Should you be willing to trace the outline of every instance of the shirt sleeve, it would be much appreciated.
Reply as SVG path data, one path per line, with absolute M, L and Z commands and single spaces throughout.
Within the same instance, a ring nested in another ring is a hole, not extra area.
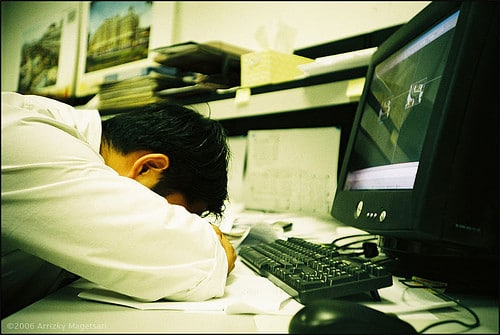
M 144 300 L 153 301 L 161 298 L 197 301 L 223 295 L 227 276 L 227 258 L 217 236 L 207 221 L 177 205 L 171 205 L 163 198 L 134 180 L 120 176 L 105 164 L 96 146 L 100 141 L 100 120 L 97 111 L 78 111 L 67 105 L 48 99 L 2 93 L 2 242 L 6 240 L 20 249 L 111 290 Z M 88 112 L 88 116 L 78 113 Z

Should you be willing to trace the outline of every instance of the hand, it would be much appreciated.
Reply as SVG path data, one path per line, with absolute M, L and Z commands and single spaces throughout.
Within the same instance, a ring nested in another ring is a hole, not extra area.
M 220 230 L 218 227 L 212 224 L 213 229 L 214 229 L 218 236 L 222 246 L 225 250 L 228 262 L 228 274 L 234 269 L 235 265 L 235 261 L 237 256 L 233 246 Z

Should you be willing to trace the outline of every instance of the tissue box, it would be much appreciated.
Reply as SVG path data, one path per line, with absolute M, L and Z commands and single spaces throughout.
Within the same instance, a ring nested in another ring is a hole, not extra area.
M 296 66 L 312 62 L 314 60 L 305 57 L 269 50 L 267 51 L 246 53 L 246 54 L 241 55 L 240 63 L 241 69 L 241 86 L 257 86 L 282 82 L 292 80 L 299 76 L 303 75 L 303 72 Z

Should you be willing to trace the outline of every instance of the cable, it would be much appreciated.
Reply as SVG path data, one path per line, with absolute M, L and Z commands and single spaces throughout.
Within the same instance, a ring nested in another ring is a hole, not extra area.
M 375 257 L 379 254 L 377 245 L 371 241 L 376 240 L 377 236 L 368 233 L 366 234 L 361 234 L 349 235 L 338 238 L 334 240 L 330 243 L 330 246 L 339 251 L 344 250 L 357 250 L 357 252 L 353 251 L 353 252 L 342 254 L 344 255 L 359 256 L 363 256 L 363 255 L 367 258 L 371 258 Z M 341 240 L 346 239 L 357 237 L 369 237 L 367 236 L 371 236 L 371 237 L 350 242 L 340 246 L 337 246 L 336 243 Z M 355 247 L 351 247 L 352 245 L 362 243 L 362 246 Z
M 444 299 L 453 301 L 459 306 L 463 308 L 467 311 L 473 316 L 474 320 L 472 324 L 464 322 L 460 320 L 452 319 L 438 321 L 427 326 L 420 330 L 418 333 L 421 334 L 430 329 L 443 324 L 452 323 L 456 323 L 468 328 L 471 329 L 478 327 L 480 325 L 480 321 L 478 315 L 471 309 L 462 303 L 458 300 L 436 290 L 442 288 L 441 286 L 430 286 L 423 282 L 415 280 L 410 280 L 417 282 L 420 286 L 408 284 L 408 280 L 399 280 L 406 286 L 412 288 L 426 288 L 431 290 L 435 294 L 440 297 Z
M 362 234 L 357 234 L 349 235 L 337 238 L 333 240 L 330 244 L 332 246 L 336 247 L 335 244 L 337 242 L 341 240 L 355 237 L 359 237 L 374 236 L 375 239 L 376 237 L 376 236 L 372 234 L 366 233 Z
M 333 246 L 337 249 L 343 250 L 350 249 L 362 249 L 359 247 L 350 247 L 351 245 L 360 243 L 364 242 L 368 242 L 376 239 L 376 237 L 372 237 L 374 238 L 370 238 L 356 241 L 350 242 L 340 246 Z

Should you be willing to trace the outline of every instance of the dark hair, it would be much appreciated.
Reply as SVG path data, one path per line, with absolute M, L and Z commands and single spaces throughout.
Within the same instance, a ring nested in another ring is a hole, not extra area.
M 227 191 L 229 150 L 224 129 L 219 122 L 204 116 L 193 110 L 183 106 L 170 103 L 166 104 L 156 104 L 119 114 L 102 122 L 102 135 L 103 141 L 122 154 L 126 154 L 140 150 L 144 150 L 166 154 L 169 158 L 169 168 L 165 170 L 160 181 L 151 189 L 160 195 L 166 196 L 174 192 L 181 192 L 189 203 L 201 200 L 207 203 L 207 214 L 214 214 L 219 219 L 224 211 L 224 202 L 227 198 Z

